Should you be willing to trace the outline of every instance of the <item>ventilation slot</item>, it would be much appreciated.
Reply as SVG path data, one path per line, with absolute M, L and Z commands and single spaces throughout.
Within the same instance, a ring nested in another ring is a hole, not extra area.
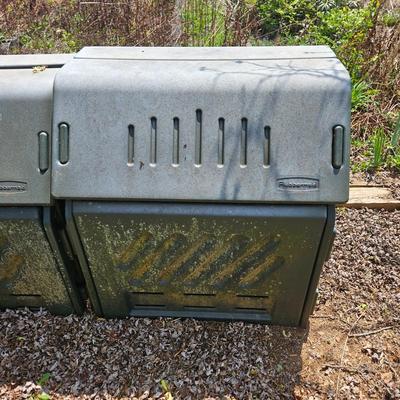
M 209 294 L 195 293 L 184 293 L 184 296 L 195 296 L 210 297 L 214 297 L 217 295 L 215 294 L 211 294 L 213 293 Z
M 150 166 L 155 166 L 157 161 L 157 120 L 154 116 L 151 119 L 151 127 L 150 148 Z
M 239 295 L 241 294 L 237 295 L 238 298 L 251 299 L 266 299 L 270 297 L 267 295 Z
M 157 296 L 165 294 L 162 292 L 148 292 L 142 291 L 144 292 L 130 292 L 131 295 L 155 295 Z
M 196 109 L 196 116 L 195 137 L 195 165 L 197 166 L 201 166 L 202 160 L 202 111 L 198 109 L 197 111 Z
M 246 118 L 242 118 L 241 125 L 241 147 L 240 152 L 241 150 L 240 159 L 240 165 L 243 167 L 247 166 L 247 126 L 248 126 Z
M 265 126 L 264 129 L 264 167 L 268 167 L 270 164 L 270 126 Z
M 152 305 L 148 304 L 142 305 L 144 304 L 135 304 L 134 307 L 136 309 L 163 309 L 167 306 L 166 305 L 156 304 Z
M 129 293 L 129 302 L 132 308 L 139 309 L 144 309 L 155 308 L 159 309 L 161 308 L 165 308 L 165 300 L 163 292 L 139 291 L 133 291 Z
M 224 164 L 224 128 L 225 130 L 224 122 L 225 122 L 223 118 L 219 118 L 218 123 L 219 121 L 218 138 L 218 166 L 223 166 Z
M 134 127 L 133 125 L 129 125 L 128 128 L 128 165 L 131 166 L 134 164 Z
M 178 166 L 179 164 L 179 120 L 176 116 L 173 120 L 173 146 L 172 165 L 174 166 Z

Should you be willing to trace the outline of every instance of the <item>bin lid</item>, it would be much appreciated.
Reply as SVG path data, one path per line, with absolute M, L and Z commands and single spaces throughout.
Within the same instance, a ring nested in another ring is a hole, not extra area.
M 85 47 L 75 55 L 75 59 L 101 59 L 124 60 L 170 60 L 174 61 L 181 60 L 185 61 L 194 60 L 200 61 L 207 60 L 212 61 L 235 60 L 257 60 L 300 59 L 336 58 L 334 52 L 327 46 L 291 46 L 229 47 L 123 47 L 119 46 L 111 47 L 103 47 Z
M 348 195 L 349 152 L 350 79 L 347 71 L 327 46 L 300 46 L 296 47 L 187 48 L 85 48 L 57 73 L 54 92 L 54 125 L 52 193 L 56 198 L 143 200 L 314 203 L 335 203 L 347 201 Z
M 28 54 L 24 55 L 0 55 L 0 69 L 19 68 L 32 68 L 36 66 L 58 67 L 62 66 L 73 58 L 75 54 Z
M 73 55 L 2 55 L 0 59 L 0 189 L 0 205 L 44 205 L 50 203 L 50 160 L 51 141 L 53 82 L 58 69 L 68 60 L 72 59 Z

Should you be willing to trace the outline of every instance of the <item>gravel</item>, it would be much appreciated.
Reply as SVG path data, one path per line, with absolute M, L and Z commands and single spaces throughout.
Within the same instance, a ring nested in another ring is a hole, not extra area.
M 201 399 L 209 398 L 238 399 L 279 399 L 286 398 L 309 399 L 339 398 L 348 399 L 373 398 L 400 399 L 400 330 L 400 212 L 339 209 L 337 222 L 338 234 L 330 261 L 326 265 L 321 279 L 319 300 L 308 330 L 239 323 L 226 323 L 173 319 L 135 319 L 105 320 L 88 313 L 81 317 L 74 316 L 62 317 L 52 316 L 43 311 L 34 313 L 26 310 L 0 312 L 0 399 L 30 398 L 34 400 L 103 398 L 116 399 L 128 398 Z M 377 333 L 368 333 L 380 329 Z

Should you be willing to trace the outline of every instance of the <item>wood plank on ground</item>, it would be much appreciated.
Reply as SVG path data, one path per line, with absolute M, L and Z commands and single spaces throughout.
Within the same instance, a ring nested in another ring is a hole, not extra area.
M 363 207 L 372 208 L 376 208 L 393 209 L 400 208 L 400 199 L 395 199 L 391 193 L 390 189 L 384 187 L 370 186 L 350 186 L 349 200 L 346 204 L 342 204 L 341 206 L 351 208 L 359 208 Z

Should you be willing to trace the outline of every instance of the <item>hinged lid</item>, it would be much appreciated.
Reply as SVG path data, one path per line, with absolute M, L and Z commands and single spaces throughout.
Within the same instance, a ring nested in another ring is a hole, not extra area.
M 0 56 L 0 186 L 0 205 L 9 204 L 50 204 L 50 160 L 53 84 L 55 74 L 64 61 L 73 57 L 64 55 L 46 55 L 12 56 Z M 32 69 L 36 66 L 49 66 L 45 68 Z
M 24 55 L 0 55 L 0 69 L 21 68 L 32 68 L 38 66 L 44 66 L 52 68 L 58 68 L 62 66 L 73 58 L 75 54 L 28 54 Z
M 160 61 L 164 60 L 179 61 L 188 61 L 192 60 L 197 61 L 252 60 L 269 60 L 335 58 L 336 57 L 332 50 L 327 46 L 303 46 L 249 47 L 142 47 L 117 47 L 85 47 L 75 55 L 75 59 L 95 59 L 128 60 L 145 60 Z
M 85 48 L 61 70 L 55 81 L 54 114 L 53 171 L 52 192 L 58 198 L 179 200 L 192 201 L 295 202 L 333 203 L 346 201 L 348 196 L 348 171 L 350 95 L 351 89 L 348 73 L 329 48 L 322 46 L 297 47 L 195 48 Z

